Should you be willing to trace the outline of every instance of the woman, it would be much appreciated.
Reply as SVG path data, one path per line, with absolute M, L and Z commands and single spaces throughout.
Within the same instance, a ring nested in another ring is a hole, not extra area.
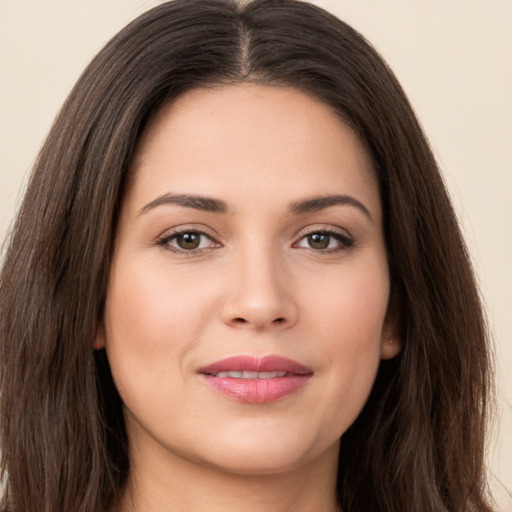
M 316 7 L 291 0 L 257 0 L 241 6 L 220 0 L 176 1 L 154 8 L 121 31 L 89 65 L 63 107 L 40 154 L 12 235 L 1 276 L 1 371 L 2 463 L 7 484 L 3 507 L 10 511 L 232 510 L 455 511 L 490 510 L 485 492 L 483 446 L 490 387 L 486 329 L 466 250 L 434 158 L 399 84 L 377 54 L 353 29 Z

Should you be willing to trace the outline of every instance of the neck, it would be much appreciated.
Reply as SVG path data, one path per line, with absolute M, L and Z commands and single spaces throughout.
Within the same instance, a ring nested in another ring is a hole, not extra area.
M 244 510 L 244 512 L 304 512 L 314 510 L 321 510 L 325 512 L 338 512 L 336 495 L 337 461 L 336 450 L 332 450 L 301 466 L 290 470 L 272 474 L 239 474 L 226 471 L 220 468 L 197 464 L 174 454 L 163 458 L 153 457 L 146 449 L 143 453 L 132 452 L 131 473 L 119 512 L 167 512 L 176 510 L 182 512 L 227 512 Z

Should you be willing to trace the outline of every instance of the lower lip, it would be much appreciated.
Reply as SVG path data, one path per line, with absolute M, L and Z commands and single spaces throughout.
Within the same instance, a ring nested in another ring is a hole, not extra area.
M 291 394 L 304 386 L 312 375 L 294 375 L 286 377 L 282 377 L 263 379 L 249 379 L 222 377 L 215 377 L 211 375 L 202 374 L 203 379 L 216 391 L 230 398 L 241 402 L 250 403 L 263 403 L 272 402 Z

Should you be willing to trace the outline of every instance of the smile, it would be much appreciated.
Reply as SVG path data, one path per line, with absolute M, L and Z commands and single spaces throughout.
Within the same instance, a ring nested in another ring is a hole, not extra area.
M 231 399 L 242 402 L 259 404 L 275 401 L 297 391 L 305 385 L 313 375 L 313 371 L 305 366 L 293 360 L 279 356 L 267 356 L 261 359 L 250 356 L 236 356 L 218 361 L 210 365 L 200 368 L 197 372 L 202 380 L 208 384 L 211 389 Z
M 213 377 L 226 377 L 230 378 L 253 379 L 261 379 L 278 378 L 280 377 L 291 376 L 285 371 L 263 372 L 245 371 L 225 371 L 216 373 Z

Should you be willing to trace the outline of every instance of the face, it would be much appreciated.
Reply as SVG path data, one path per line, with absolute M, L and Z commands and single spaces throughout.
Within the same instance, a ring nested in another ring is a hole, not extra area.
M 193 90 L 162 110 L 152 122 L 139 145 L 120 215 L 104 320 L 95 346 L 106 346 L 114 380 L 123 401 L 131 451 L 163 460 L 180 460 L 245 474 L 281 472 L 337 457 L 339 438 L 358 416 L 372 388 L 380 359 L 394 356 L 399 348 L 387 310 L 390 287 L 378 186 L 368 155 L 353 132 L 325 105 L 294 89 L 250 85 Z

